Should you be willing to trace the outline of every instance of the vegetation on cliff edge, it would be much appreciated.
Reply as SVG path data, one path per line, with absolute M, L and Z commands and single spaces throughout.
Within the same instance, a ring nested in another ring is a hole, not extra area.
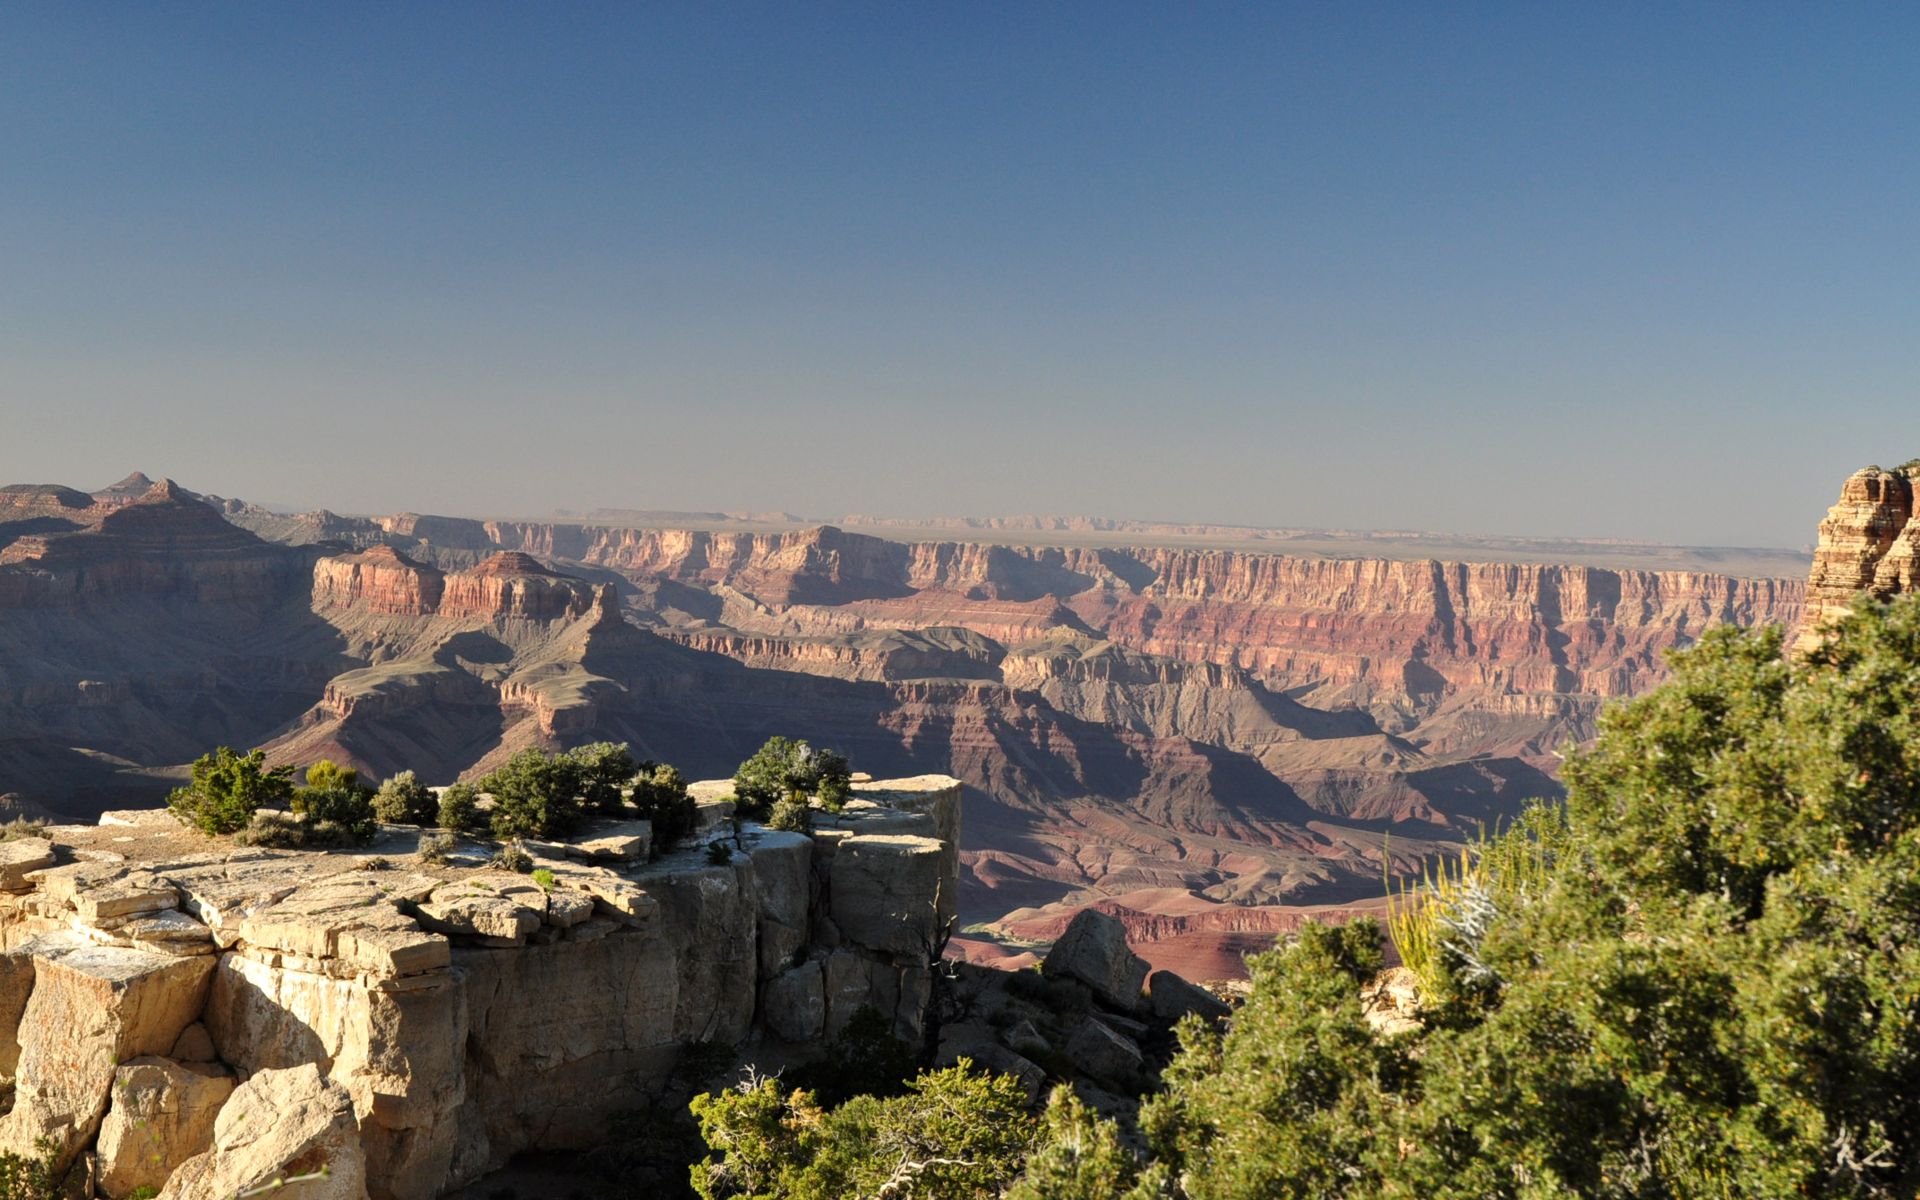
M 1566 815 L 1537 814 L 1482 849 L 1437 900 L 1419 1029 L 1382 1037 L 1364 1017 L 1359 992 L 1382 966 L 1377 925 L 1309 926 L 1289 945 L 1251 959 L 1252 995 L 1224 1032 L 1188 1017 L 1172 1064 L 1139 1111 L 1140 1153 L 1116 1124 L 1057 1091 L 1038 1126 L 1025 1118 L 1009 1080 L 930 1071 L 901 1099 L 856 1098 L 831 1109 L 765 1078 L 694 1103 L 711 1154 L 693 1173 L 703 1198 L 905 1194 L 935 1200 L 1013 1195 L 1025 1200 L 1273 1200 L 1336 1197 L 1678 1200 L 1913 1196 L 1920 1185 L 1920 598 L 1859 605 L 1805 662 L 1784 660 L 1780 631 L 1715 630 L 1675 657 L 1672 682 L 1608 713 L 1595 746 L 1570 759 Z

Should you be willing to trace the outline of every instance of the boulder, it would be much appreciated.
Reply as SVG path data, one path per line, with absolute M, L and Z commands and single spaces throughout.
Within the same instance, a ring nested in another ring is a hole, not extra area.
M 1149 965 L 1127 947 L 1125 928 L 1119 920 L 1089 907 L 1078 912 L 1047 954 L 1041 969 L 1046 976 L 1071 978 L 1087 986 L 1099 1000 L 1123 1012 L 1133 1012 L 1140 1006 L 1142 986 L 1149 972 Z
M 139 1056 L 164 1054 L 204 1009 L 213 962 L 210 956 L 176 957 L 98 944 L 76 934 L 44 934 L 21 948 L 32 956 L 35 981 L 20 1022 L 17 1088 L 13 1110 L 0 1122 L 0 1148 L 30 1153 L 40 1137 L 52 1139 L 61 1168 L 90 1142 L 107 1107 L 117 1065 Z
M 1210 1020 L 1218 1020 L 1227 1017 L 1231 1011 L 1228 1005 L 1206 990 L 1169 971 L 1154 972 L 1148 981 L 1149 1003 L 1152 1014 L 1160 1020 L 1174 1022 L 1191 1012 Z
M 326 1173 L 286 1192 L 303 1200 L 367 1200 L 366 1166 L 349 1094 L 323 1077 L 316 1065 L 310 1063 L 283 1070 L 260 1070 L 234 1091 L 215 1119 L 212 1148 L 180 1164 L 160 1194 L 162 1200 L 213 1200 L 267 1185 L 279 1178 Z
M 780 974 L 765 984 L 762 993 L 762 1019 L 767 1028 L 783 1040 L 796 1043 L 812 1042 L 820 1039 L 826 1018 L 826 1002 L 822 967 L 818 961 L 809 961 Z
M 944 850 L 940 842 L 928 838 L 898 835 L 862 835 L 840 839 L 830 870 L 831 910 L 834 922 L 844 938 L 864 947 L 903 958 L 925 961 L 935 947 L 940 926 L 938 908 Z
M 96 1145 L 101 1187 L 109 1196 L 121 1197 L 140 1187 L 159 1189 L 180 1163 L 210 1148 L 218 1112 L 234 1090 L 234 1081 L 227 1075 L 194 1070 L 163 1057 L 140 1057 L 118 1068 L 114 1075 L 111 1104 L 101 1125 Z
M 1097 1020 L 1089 1020 L 1081 1025 L 1067 1043 L 1065 1053 L 1076 1069 L 1097 1081 L 1117 1089 L 1126 1089 L 1136 1086 L 1143 1073 L 1144 1061 L 1141 1051 L 1134 1043 Z

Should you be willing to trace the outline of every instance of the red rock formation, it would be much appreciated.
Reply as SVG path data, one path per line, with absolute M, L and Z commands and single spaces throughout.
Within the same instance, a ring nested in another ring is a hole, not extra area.
M 339 607 L 393 615 L 429 615 L 438 611 L 445 586 L 445 577 L 439 570 L 419 564 L 384 545 L 361 552 L 319 559 L 314 565 L 313 602 L 316 610 Z

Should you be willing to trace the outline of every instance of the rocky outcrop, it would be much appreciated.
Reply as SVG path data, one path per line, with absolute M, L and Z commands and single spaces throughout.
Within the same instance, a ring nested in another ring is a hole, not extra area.
M 1043 972 L 1050 977 L 1070 978 L 1084 984 L 1104 1003 L 1122 1012 L 1133 1012 L 1141 1006 L 1141 994 L 1150 966 L 1127 946 L 1125 928 L 1118 920 L 1090 907 L 1077 914 L 1048 953 L 1043 964 Z
M 32 871 L 0 903 L 0 1003 L 18 1048 L 15 1105 L 0 1123 L 0 1145 L 24 1151 L 51 1137 L 63 1162 L 91 1150 L 111 1196 L 164 1184 L 163 1196 L 204 1200 L 325 1167 L 328 1177 L 301 1194 L 422 1200 L 487 1173 L 525 1150 L 579 1150 L 604 1138 L 615 1113 L 667 1097 L 674 1064 L 688 1046 L 769 1038 L 807 1046 L 873 1007 L 905 1038 L 922 1035 L 955 859 L 939 835 L 958 836 L 958 781 L 925 777 L 871 786 L 871 795 L 903 797 L 902 809 L 859 798 L 810 837 L 745 826 L 736 843 L 722 826 L 728 804 L 705 804 L 708 833 L 734 852 L 717 856 L 701 841 L 651 862 L 630 827 L 593 828 L 577 840 L 528 844 L 550 881 L 487 868 L 482 846 L 462 846 L 445 865 L 413 857 L 416 830 L 389 829 L 361 853 L 249 850 L 184 831 L 164 812 L 110 812 L 99 826 L 56 826 L 42 846 L 55 863 Z
M 1920 477 L 1919 460 L 1891 472 L 1873 466 L 1854 473 L 1844 484 L 1839 498 L 1820 525 L 1814 562 L 1808 582 L 1805 617 L 1795 642 L 1795 652 L 1804 653 L 1818 646 L 1826 626 L 1844 613 L 1861 593 L 1882 599 L 1920 587 L 1920 511 L 1916 511 L 1915 493 Z
M 417 563 L 388 546 L 379 546 L 361 552 L 318 559 L 314 567 L 312 600 L 316 609 L 355 609 L 374 614 L 420 616 L 437 614 L 445 588 L 445 577 L 440 570 Z

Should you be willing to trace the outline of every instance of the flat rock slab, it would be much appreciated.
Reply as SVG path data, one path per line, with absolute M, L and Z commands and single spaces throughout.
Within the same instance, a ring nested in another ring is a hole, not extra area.
M 17 892 L 31 890 L 35 884 L 27 878 L 28 873 L 52 866 L 56 860 L 53 844 L 42 838 L 16 838 L 0 843 L 0 891 Z
M 588 836 L 570 841 L 564 846 L 567 856 L 580 859 L 643 862 L 649 857 L 652 841 L 652 828 L 650 820 L 607 822 L 596 827 Z

